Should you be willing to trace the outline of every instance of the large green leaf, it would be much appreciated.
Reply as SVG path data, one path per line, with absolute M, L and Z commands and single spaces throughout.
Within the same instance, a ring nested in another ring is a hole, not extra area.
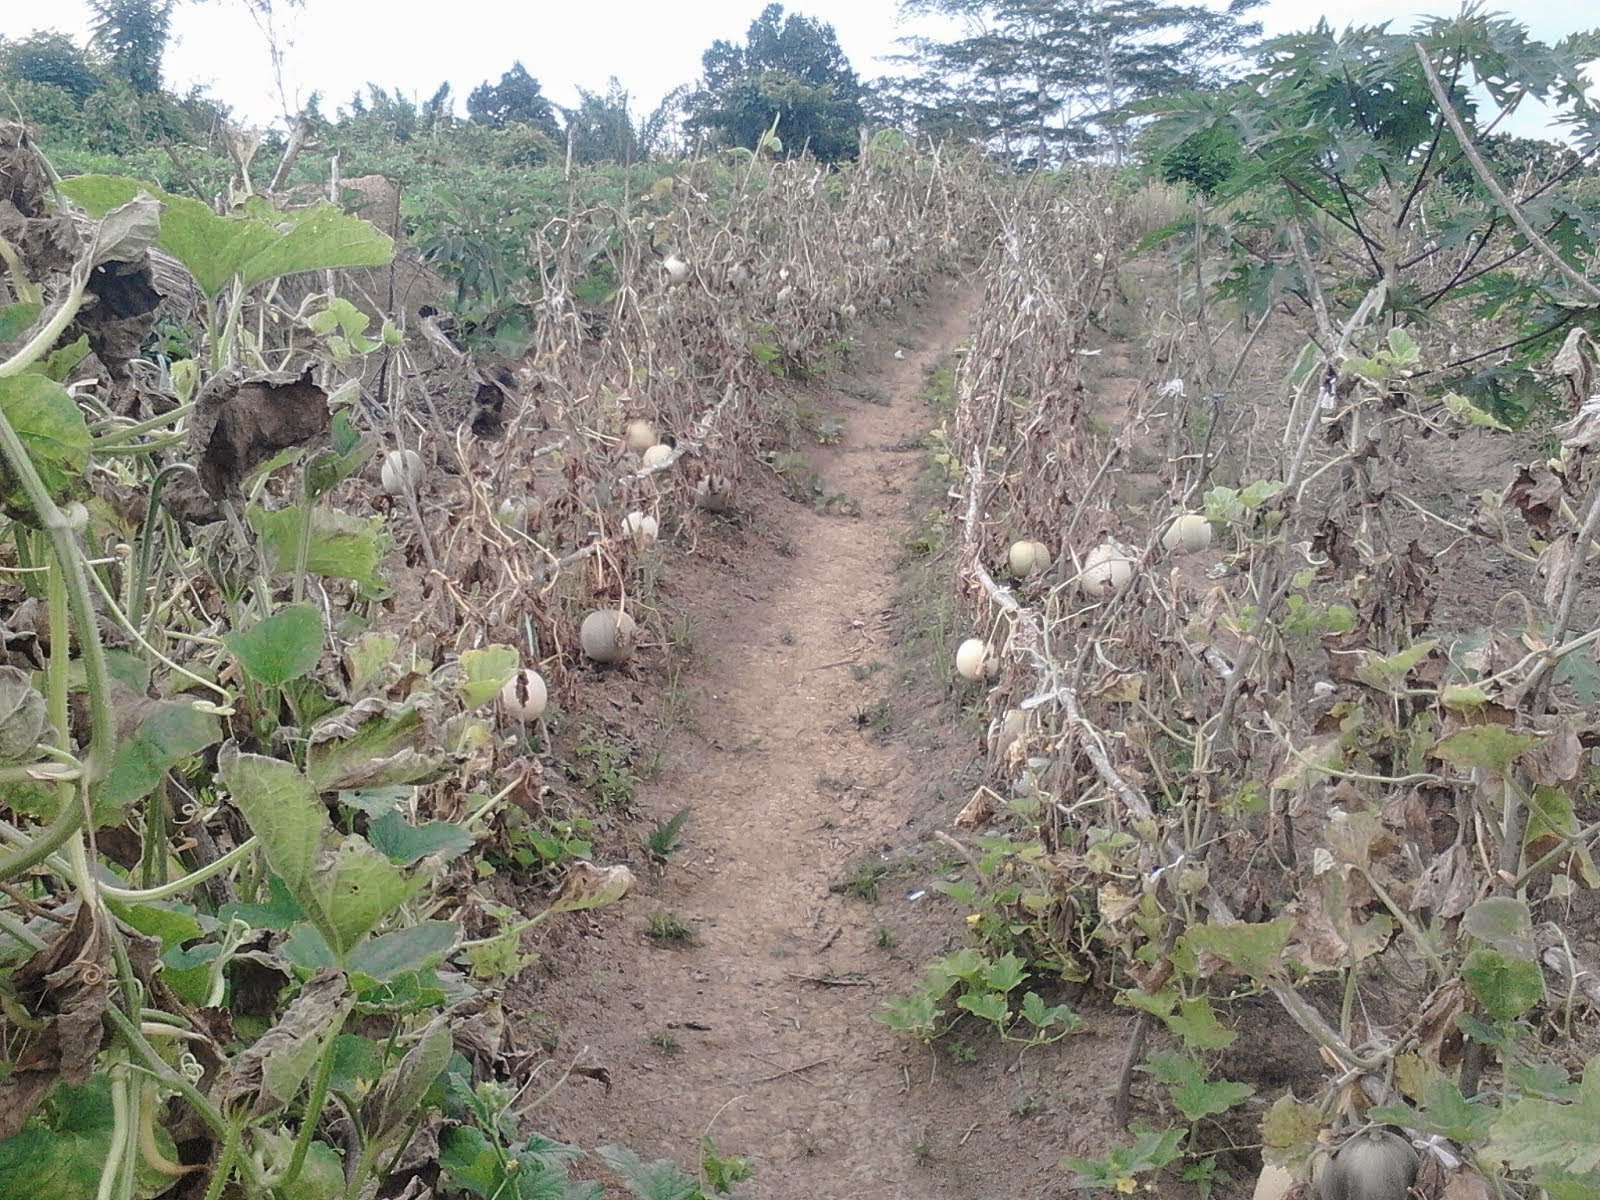
M 1515 1020 L 1544 999 L 1543 977 L 1539 965 L 1526 959 L 1508 956 L 1497 949 L 1479 948 L 1468 954 L 1461 970 L 1462 979 L 1490 1017 L 1503 1022 Z
M 1548 1168 L 1579 1175 L 1600 1170 L 1600 1138 L 1595 1137 L 1600 1125 L 1600 1057 L 1589 1059 L 1577 1101 L 1567 1104 L 1525 1098 L 1505 1109 L 1491 1131 L 1485 1153 L 1517 1169 Z
M 17 1136 L 0 1140 L 0 1200 L 84 1200 L 97 1194 L 101 1172 L 113 1146 L 114 1121 L 109 1080 L 104 1074 L 95 1076 L 81 1087 L 58 1086 L 41 1117 L 36 1116 Z M 132 1195 L 138 1200 L 149 1200 L 171 1188 L 174 1181 L 138 1156 Z M 176 1158 L 176 1149 L 168 1132 L 158 1124 L 153 1131 L 157 1148 L 170 1162 Z
M 514 646 L 499 644 L 492 644 L 483 648 L 464 651 L 460 658 L 461 678 L 460 691 L 464 707 L 474 708 L 497 695 L 520 667 L 520 655 Z
M 83 415 L 68 392 L 61 385 L 42 375 L 27 373 L 0 379 L 0 409 L 20 438 L 50 498 L 59 499 L 83 477 L 89 463 L 90 437 Z M 0 467 L 0 502 L 11 508 L 27 511 L 32 507 L 14 472 L 7 463 Z
M 191 703 L 180 701 L 160 701 L 140 723 L 134 733 L 117 747 L 107 774 L 95 796 L 96 823 L 104 824 L 120 820 L 130 805 L 151 793 L 174 764 L 209 747 L 221 738 L 220 724 L 216 716 L 199 711 Z
M 250 677 L 269 687 L 278 687 L 313 670 L 321 655 L 326 632 L 322 611 L 315 604 L 303 603 L 289 606 L 258 623 L 250 629 L 225 636 L 223 641 L 236 656 Z
M 268 863 L 282 880 L 290 895 L 308 912 L 319 906 L 318 893 L 312 886 L 313 872 L 324 835 L 330 828 L 327 814 L 310 782 L 291 763 L 242 752 L 230 740 L 218 753 L 219 774 L 233 801 L 261 841 Z
M 422 881 L 409 878 L 361 837 L 346 837 L 334 852 L 318 864 L 311 886 L 318 905 L 327 922 L 323 925 L 335 954 L 348 955 L 358 942 L 413 894 Z
M 376 570 L 388 551 L 389 541 L 382 516 L 364 519 L 318 505 L 312 512 L 310 544 L 306 556 L 306 567 L 311 573 L 352 580 L 372 591 L 382 591 L 386 585 Z M 252 506 L 248 512 L 248 520 L 270 552 L 276 571 L 285 572 L 295 569 L 305 521 L 305 510 L 298 505 L 271 511 Z
M 348 957 L 347 966 L 352 973 L 358 972 L 381 982 L 387 982 L 403 973 L 437 966 L 453 948 L 459 935 L 460 927 L 456 922 L 429 920 L 381 935 L 357 946 Z
M 470 850 L 476 839 L 464 826 L 445 821 L 431 821 L 419 826 L 408 823 L 397 810 L 391 809 L 368 824 L 367 837 L 372 844 L 398 865 L 410 866 L 426 856 L 438 854 L 448 861 Z
M 246 215 L 220 216 L 200 201 L 167 193 L 154 185 L 124 177 L 85 174 L 62 182 L 62 191 L 92 215 L 100 217 L 144 191 L 163 204 L 159 245 L 183 263 L 206 294 L 213 297 L 236 278 L 246 288 L 276 277 L 314 270 L 384 265 L 393 257 L 393 241 L 364 220 L 346 215 L 330 204 L 293 212 L 278 212 L 261 203 Z

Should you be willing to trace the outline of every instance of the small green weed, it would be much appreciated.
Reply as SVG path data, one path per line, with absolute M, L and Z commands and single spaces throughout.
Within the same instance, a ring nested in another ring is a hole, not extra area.
M 873 928 L 872 935 L 875 946 L 882 949 L 892 948 L 897 940 L 893 931 L 882 925 Z
M 682 846 L 681 835 L 692 809 L 687 806 L 665 821 L 657 820 L 649 833 L 645 835 L 644 844 L 650 857 L 652 869 L 657 874 L 664 872 L 669 857 Z
M 890 871 L 886 864 L 868 862 L 860 865 L 846 878 L 831 885 L 829 890 L 836 894 L 853 896 L 874 904 L 878 901 L 880 884 Z
M 696 945 L 698 941 L 698 936 L 692 927 L 671 911 L 662 909 L 651 913 L 647 918 L 645 932 L 647 937 L 660 944 L 685 947 Z
M 599 810 L 628 810 L 633 807 L 640 778 L 630 769 L 628 749 L 606 739 L 592 727 L 585 727 L 575 753 L 582 770 L 581 785 L 590 795 Z
M 651 1033 L 648 1040 L 652 1047 L 667 1056 L 676 1056 L 682 1052 L 681 1044 L 674 1034 L 669 1030 L 661 1030 Z

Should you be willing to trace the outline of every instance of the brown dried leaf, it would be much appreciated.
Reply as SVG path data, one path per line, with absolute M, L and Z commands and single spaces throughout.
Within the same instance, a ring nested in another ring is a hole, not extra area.
M 1419 1057 L 1443 1070 L 1454 1066 L 1461 1058 L 1463 1039 L 1457 1025 L 1457 1020 L 1466 1007 L 1467 995 L 1465 983 L 1458 978 L 1438 987 L 1423 1003 L 1421 1017 L 1418 1024 L 1416 1046 Z
M 1457 844 L 1433 858 L 1418 881 L 1412 903 L 1417 910 L 1431 910 L 1436 917 L 1447 920 L 1460 916 L 1478 897 L 1479 883 L 1471 858 L 1465 846 Z
M 1568 393 L 1570 406 L 1576 408 L 1600 390 L 1594 365 L 1584 351 L 1586 342 L 1591 354 L 1597 350 L 1595 339 L 1582 326 L 1575 326 L 1569 330 L 1561 348 L 1551 362 L 1551 374 L 1565 376 L 1569 389 Z
M 215 500 L 237 493 L 244 478 L 281 451 L 308 442 L 327 433 L 332 423 L 326 392 L 313 382 L 310 368 L 302 376 L 268 374 L 248 377 L 235 370 L 221 372 L 204 389 L 190 419 L 190 447 L 205 493 Z
M 1442 1189 L 1436 1193 L 1422 1192 L 1423 1196 L 1437 1193 L 1439 1200 L 1489 1200 L 1492 1194 L 1484 1177 L 1468 1164 L 1446 1173 L 1441 1164 L 1439 1171 L 1444 1183 Z M 1424 1164 L 1437 1161 L 1430 1155 L 1425 1155 Z M 1423 1182 L 1419 1175 L 1419 1185 Z
M 1576 730 L 1570 721 L 1559 718 L 1550 729 L 1539 731 L 1549 733 L 1545 740 L 1522 757 L 1521 762 L 1535 783 L 1542 786 L 1557 787 L 1575 780 L 1583 764 L 1582 748 Z
M 1563 480 L 1541 463 L 1519 468 L 1517 475 L 1502 493 L 1501 504 L 1516 507 L 1532 530 L 1542 538 L 1548 538 L 1551 534 L 1563 491 Z
M 631 889 L 634 879 L 630 869 L 620 865 L 601 867 L 585 860 L 576 860 L 568 868 L 549 906 L 549 912 L 563 912 L 599 907 L 619 900 Z
M 354 1004 L 345 973 L 325 966 L 311 977 L 274 1027 L 233 1060 L 212 1087 L 210 1099 L 223 1109 L 245 1106 L 252 1115 L 260 1117 L 282 1109 L 291 1102 L 315 1056 L 315 1049 L 337 1033 Z
M 109 1000 L 109 980 L 112 970 L 107 935 L 94 906 L 80 905 L 70 925 L 61 929 L 50 943 L 14 971 L 9 982 L 16 1001 L 40 1024 L 26 1033 L 24 1052 L 14 1061 L 12 1071 L 0 1081 L 0 1138 L 15 1136 L 57 1080 L 76 1086 L 86 1082 L 95 1069 L 104 1035 L 103 1020 Z M 11 1046 L 17 1037 L 10 1020 L 0 1020 L 0 1042 Z
M 1000 810 L 994 793 L 989 788 L 979 787 L 956 817 L 954 823 L 956 827 L 971 830 L 978 829 L 989 823 Z

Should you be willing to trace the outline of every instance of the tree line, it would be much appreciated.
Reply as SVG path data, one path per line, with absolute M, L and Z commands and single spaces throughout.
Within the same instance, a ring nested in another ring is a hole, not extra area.
M 934 139 L 970 139 L 1019 166 L 1054 165 L 1072 157 L 1118 157 L 1127 151 L 1126 126 L 1118 116 L 1131 102 L 1174 91 L 1217 86 L 1236 73 L 1242 51 L 1261 31 L 1248 14 L 1264 0 L 1230 0 L 1226 8 L 1128 0 L 901 0 L 904 16 L 932 22 L 947 32 L 907 38 L 894 75 L 864 82 L 843 51 L 832 26 L 771 2 L 751 22 L 742 41 L 718 39 L 702 54 L 700 77 L 675 89 L 649 114 L 637 113 L 628 87 L 613 77 L 601 91 L 580 90 L 576 106 L 556 105 L 521 60 L 469 92 L 466 124 L 521 134 L 528 160 L 630 161 L 707 146 L 812 155 L 830 163 L 855 156 L 863 129 L 892 127 Z M 86 46 L 48 29 L 0 43 L 0 86 L 7 102 L 56 138 L 98 154 L 211 136 L 230 112 L 199 88 L 178 96 L 163 87 L 162 63 L 178 0 L 90 0 L 95 24 Z M 342 126 L 388 130 L 397 141 L 451 127 L 459 121 L 448 83 L 421 103 L 374 83 L 327 115 L 316 96 L 304 116 L 323 131 Z M 242 0 L 268 18 L 275 0 Z

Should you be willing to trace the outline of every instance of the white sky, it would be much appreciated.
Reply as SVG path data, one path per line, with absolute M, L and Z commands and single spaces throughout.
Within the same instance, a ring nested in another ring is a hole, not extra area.
M 284 44 L 286 85 L 291 105 L 318 90 L 330 115 L 370 82 L 421 100 L 448 79 L 460 111 L 470 90 L 485 79 L 495 80 L 519 58 L 557 104 L 576 104 L 576 85 L 599 92 L 613 73 L 630 89 L 636 109 L 647 111 L 670 89 L 699 75 L 701 53 L 718 37 L 739 42 L 766 0 L 594 0 L 583 4 L 496 0 L 305 0 L 301 8 L 284 7 L 279 17 Z M 205 84 L 243 120 L 267 124 L 280 116 L 266 42 L 242 0 L 186 1 L 177 6 L 165 68 L 166 82 L 181 90 L 193 83 Z M 895 41 L 909 30 L 897 22 L 897 0 L 791 0 L 784 8 L 831 23 L 850 62 L 865 80 L 897 69 L 882 58 L 900 51 Z M 1386 0 L 1343 0 L 1335 7 L 1303 0 L 1271 0 L 1258 11 L 1269 35 L 1308 29 L 1324 14 L 1337 27 L 1391 21 L 1393 31 L 1409 29 L 1417 12 L 1442 14 L 1455 11 L 1449 0 L 1416 8 Z M 80 0 L 51 0 L 46 5 L 0 0 L 0 35 L 18 37 L 41 27 L 58 29 L 83 42 L 89 25 L 88 7 Z M 1536 37 L 1549 41 L 1600 23 L 1600 12 L 1590 0 L 1542 0 L 1534 12 L 1517 14 Z

